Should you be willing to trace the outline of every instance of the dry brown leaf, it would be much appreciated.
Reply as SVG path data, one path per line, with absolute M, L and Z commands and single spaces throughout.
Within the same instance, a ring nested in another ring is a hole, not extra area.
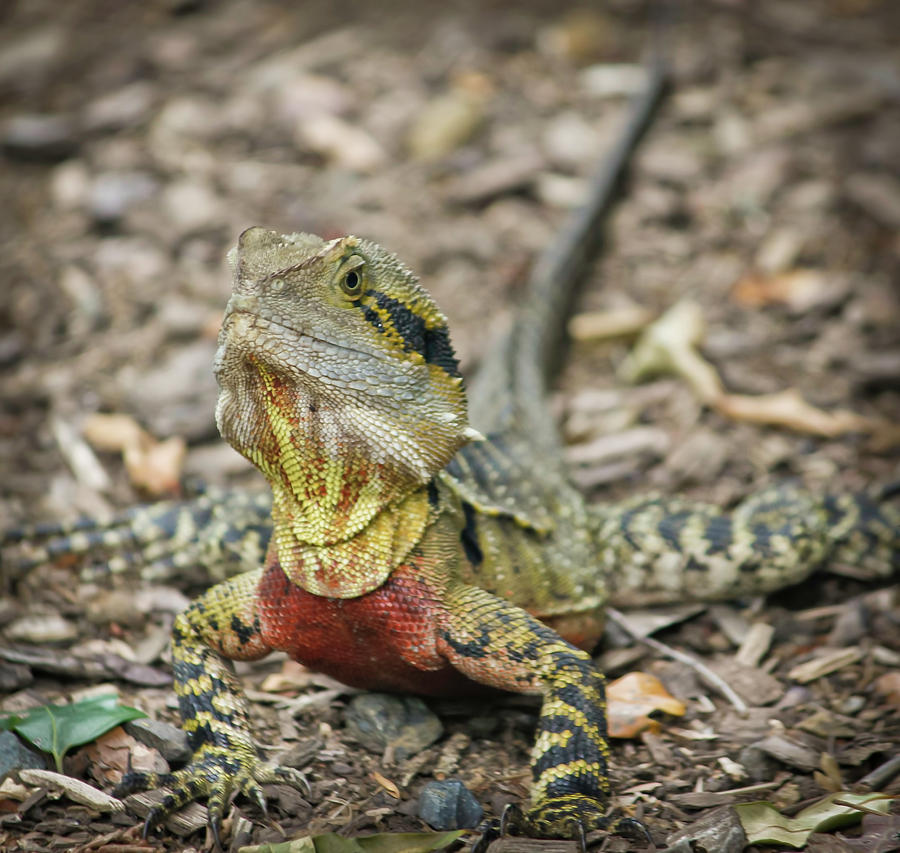
M 900 707 L 900 672 L 896 671 L 884 673 L 874 681 L 872 686 L 876 694 L 882 696 L 889 704 Z
M 609 736 L 621 738 L 634 738 L 644 731 L 658 732 L 661 727 L 659 723 L 648 715 L 654 712 L 661 712 L 675 716 L 682 716 L 685 712 L 685 705 L 669 694 L 658 678 L 650 674 L 641 672 L 631 672 L 607 685 Z
M 173 437 L 160 442 L 147 432 L 130 416 L 119 414 L 106 414 L 96 413 L 83 422 L 82 433 L 90 444 L 97 449 L 109 452 L 121 452 L 130 480 L 134 486 L 152 496 L 161 496 L 177 492 L 187 448 L 183 438 Z
M 397 799 L 401 799 L 401 794 L 397 785 L 392 781 L 381 774 L 377 771 L 372 771 L 372 778 L 391 796 Z
M 742 277 L 735 285 L 732 291 L 732 295 L 736 302 L 746 307 L 756 308 L 771 305 L 783 305 L 795 312 L 802 312 L 821 304 L 833 303 L 847 290 L 842 283 L 818 270 L 808 269 L 795 269 L 767 276 L 753 271 Z
M 169 771 L 168 764 L 159 752 L 141 743 L 126 733 L 120 725 L 79 750 L 91 761 L 90 773 L 98 782 L 108 785 L 118 784 L 124 774 L 132 770 L 144 772 L 164 773 Z
M 140 447 L 128 448 L 124 453 L 124 462 L 132 484 L 143 491 L 153 496 L 160 496 L 177 492 L 187 448 L 184 439 L 176 436 L 161 442 L 156 442 Z
M 688 382 L 699 399 L 726 417 L 754 423 L 780 426 L 831 438 L 850 432 L 870 433 L 873 449 L 884 450 L 900 442 L 900 428 L 895 424 L 863 416 L 848 410 L 826 411 L 807 403 L 795 388 L 756 396 L 727 393 L 715 368 L 700 355 L 696 348 L 704 337 L 704 323 L 701 309 L 694 303 L 682 300 L 646 328 L 619 369 L 619 376 L 626 381 L 637 382 L 654 375 L 673 374 L 680 376 Z

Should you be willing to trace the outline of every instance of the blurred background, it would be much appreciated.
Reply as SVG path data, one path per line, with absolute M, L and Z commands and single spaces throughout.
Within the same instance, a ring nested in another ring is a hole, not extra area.
M 583 308 L 644 307 L 659 313 L 687 296 L 700 302 L 709 329 L 705 348 L 733 390 L 756 393 L 796 386 L 817 405 L 849 407 L 884 418 L 898 418 L 897 270 L 900 259 L 900 68 L 896 47 L 900 8 L 889 0 L 832 0 L 666 3 L 620 0 L 602 4 L 558 2 L 353 3 L 148 0 L 142 3 L 30 0 L 0 9 L 0 243 L 0 365 L 3 371 L 0 455 L 6 498 L 0 520 L 93 511 L 135 496 L 114 454 L 102 459 L 110 479 L 97 483 L 74 471 L 66 442 L 92 412 L 125 413 L 157 439 L 178 438 L 189 445 L 185 472 L 215 481 L 243 471 L 242 461 L 218 442 L 212 417 L 216 389 L 210 371 L 217 325 L 231 285 L 221 259 L 240 231 L 252 224 L 324 234 L 356 233 L 386 244 L 416 270 L 450 317 L 455 343 L 469 372 L 505 324 L 531 262 L 576 204 L 642 79 L 640 64 L 655 38 L 672 66 L 675 88 L 636 161 L 630 192 L 609 223 L 609 246 L 583 299 Z M 675 386 L 607 418 L 583 393 L 617 387 L 615 372 L 628 340 L 577 346 L 562 383 L 561 412 L 573 415 L 572 442 L 650 421 L 666 432 L 645 438 L 628 464 L 584 478 L 589 487 L 627 491 L 647 479 L 662 487 L 712 489 L 724 501 L 775 465 L 824 481 L 851 462 L 859 480 L 881 473 L 884 451 L 870 457 L 862 442 L 836 442 L 807 472 L 795 458 L 819 446 L 800 436 L 769 435 L 771 446 L 756 463 L 731 449 L 759 440 L 759 431 L 711 416 Z M 698 471 L 684 441 L 717 446 L 716 463 Z M 160 484 L 137 483 L 137 492 L 171 492 L 181 469 Z

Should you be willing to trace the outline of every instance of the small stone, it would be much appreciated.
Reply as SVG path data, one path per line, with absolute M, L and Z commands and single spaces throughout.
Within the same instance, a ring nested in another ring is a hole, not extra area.
M 444 729 L 440 721 L 418 697 L 400 697 L 383 694 L 363 694 L 353 698 L 346 709 L 345 718 L 348 732 L 363 746 L 373 752 L 381 753 L 388 748 L 392 749 L 395 760 L 402 761 L 420 752 L 440 737 Z
M 751 780 L 755 783 L 767 782 L 773 779 L 778 768 L 776 762 L 772 759 L 762 750 L 754 746 L 746 746 L 741 751 L 738 758 L 739 762 L 744 768 Z
M 591 162 L 601 148 L 602 137 L 598 130 L 588 122 L 580 112 L 569 110 L 558 114 L 548 122 L 542 135 L 542 143 L 547 154 L 557 165 L 568 168 L 576 168 L 585 162 Z
M 419 817 L 437 831 L 473 828 L 477 826 L 483 817 L 483 809 L 473 795 L 460 780 L 433 781 L 426 785 L 419 799 Z
M 191 180 L 173 182 L 166 186 L 162 194 L 163 208 L 169 219 L 181 233 L 190 233 L 205 230 L 221 224 L 225 204 L 207 184 Z
M 7 155 L 14 159 L 32 161 L 53 162 L 65 159 L 77 149 L 78 141 L 72 122 L 64 116 L 51 114 L 24 114 L 10 118 L 6 121 L 0 134 L 0 142 Z
M 580 73 L 580 82 L 584 91 L 589 95 L 600 98 L 607 98 L 633 95 L 643 90 L 647 82 L 647 71 L 643 66 L 634 64 L 604 63 L 587 67 Z
M 315 116 L 299 120 L 296 125 L 295 140 L 300 148 L 312 151 L 326 158 L 337 166 L 363 173 L 372 173 L 385 163 L 387 157 L 379 143 L 363 128 L 337 116 L 322 113 Z
M 24 664 L 4 662 L 0 662 L 0 692 L 5 693 L 10 693 L 28 685 L 34 680 L 30 667 Z
M 157 750 L 168 762 L 174 764 L 187 762 L 191 757 L 192 753 L 186 732 L 169 723 L 149 718 L 142 718 L 124 723 L 125 731 L 137 740 L 147 746 Z
M 729 805 L 706 813 L 701 819 L 669 836 L 665 841 L 675 849 L 716 851 L 716 853 L 741 853 L 747 845 L 747 838 L 736 812 Z M 689 847 L 681 848 L 675 846 L 686 841 L 691 843 Z
M 153 104 L 156 89 L 147 81 L 138 81 L 111 92 L 106 92 L 88 105 L 84 115 L 85 126 L 90 129 L 109 131 L 137 125 L 145 119 Z
M 47 762 L 41 754 L 29 748 L 11 731 L 2 731 L 0 735 L 0 781 L 4 780 L 12 774 L 22 769 L 47 769 Z
M 110 172 L 102 173 L 96 177 L 89 191 L 87 201 L 89 211 L 95 220 L 104 224 L 109 224 L 117 221 L 123 217 L 130 207 L 153 196 L 157 190 L 157 182 L 145 172 Z
M 155 436 L 181 436 L 188 440 L 198 440 L 214 434 L 213 415 L 218 390 L 211 369 L 215 351 L 215 341 L 199 340 L 173 350 L 150 370 L 138 374 L 126 367 L 119 375 L 121 386 L 127 389 L 127 397 L 141 421 Z
M 54 203 L 62 209 L 72 210 L 84 207 L 91 187 L 91 177 L 87 166 L 83 160 L 76 159 L 66 161 L 55 167 L 51 175 L 50 190 Z

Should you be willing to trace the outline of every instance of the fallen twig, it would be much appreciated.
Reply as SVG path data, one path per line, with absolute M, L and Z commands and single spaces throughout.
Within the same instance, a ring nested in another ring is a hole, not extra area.
M 612 607 L 607 607 L 605 612 L 609 618 L 636 640 L 664 655 L 687 665 L 694 669 L 705 681 L 719 691 L 732 705 L 739 713 L 746 713 L 748 709 L 747 705 L 727 683 L 704 664 L 692 656 L 677 650 L 661 642 L 650 637 L 643 636 L 633 628 L 624 614 Z

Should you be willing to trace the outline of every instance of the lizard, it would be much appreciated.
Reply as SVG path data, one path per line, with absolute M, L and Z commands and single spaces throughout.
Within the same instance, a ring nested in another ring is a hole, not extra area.
M 226 801 L 239 790 L 265 807 L 261 785 L 276 780 L 303 787 L 297 771 L 261 764 L 250 733 L 249 712 L 229 660 L 258 658 L 277 648 L 352 685 L 439 695 L 478 685 L 543 695 L 532 759 L 531 803 L 510 813 L 506 828 L 543 837 L 577 837 L 611 825 L 606 804 L 610 791 L 602 677 L 587 652 L 599 639 L 605 602 L 723 598 L 765 592 L 800 580 L 827 559 L 861 561 L 876 573 L 889 574 L 897 561 L 897 513 L 877 495 L 820 496 L 781 486 L 752 497 L 732 511 L 673 497 L 642 496 L 615 505 L 588 506 L 566 479 L 546 398 L 548 375 L 574 285 L 591 253 L 590 239 L 659 91 L 659 77 L 649 87 L 585 211 L 536 267 L 518 320 L 468 392 L 478 431 L 469 426 L 465 390 L 442 312 L 400 260 L 375 244 L 352 236 L 333 240 L 249 228 L 231 255 L 236 280 L 221 332 L 215 368 L 221 389 L 216 418 L 223 436 L 261 470 L 271 486 L 271 497 L 212 492 L 195 501 L 132 511 L 112 530 L 86 524 L 68 535 L 75 550 L 131 544 L 137 557 L 163 570 L 205 558 L 223 577 L 176 619 L 172 634 L 176 693 L 195 756 L 186 768 L 164 775 L 132 773 L 123 780 L 119 793 L 162 785 L 170 792 L 146 819 L 148 830 L 169 812 L 205 795 L 217 844 Z M 198 519 L 204 536 L 191 533 Z

